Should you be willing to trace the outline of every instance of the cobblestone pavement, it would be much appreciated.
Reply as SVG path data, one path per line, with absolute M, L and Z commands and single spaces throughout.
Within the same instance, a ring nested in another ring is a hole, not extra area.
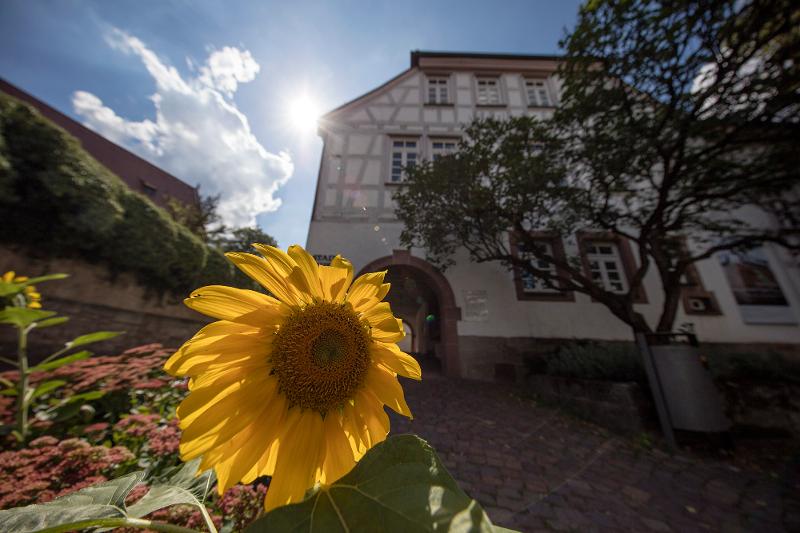
M 428 373 L 422 383 L 404 381 L 407 401 L 416 418 L 412 421 L 392 415 L 392 433 L 414 432 L 434 446 L 448 469 L 469 495 L 481 502 L 495 524 L 526 532 L 545 531 L 676 531 L 750 531 L 767 532 L 800 531 L 800 489 L 797 456 L 768 469 L 684 453 L 675 455 L 634 445 L 633 441 L 514 395 L 508 386 L 448 379 Z

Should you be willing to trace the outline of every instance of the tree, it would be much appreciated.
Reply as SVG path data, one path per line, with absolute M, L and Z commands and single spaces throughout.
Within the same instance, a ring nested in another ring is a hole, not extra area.
M 680 299 L 681 279 L 693 264 L 723 250 L 751 248 L 770 242 L 798 250 L 797 226 L 786 226 L 798 215 L 800 113 L 798 65 L 800 6 L 788 0 L 770 1 L 626 1 L 593 1 L 581 8 L 575 30 L 562 41 L 566 54 L 559 72 L 564 88 L 561 103 L 552 120 L 542 122 L 526 117 L 505 121 L 479 120 L 469 126 L 456 154 L 408 170 L 408 184 L 397 192 L 398 216 L 406 224 L 401 239 L 405 245 L 425 247 L 430 259 L 446 267 L 457 248 L 465 248 L 476 262 L 495 261 L 529 272 L 554 290 L 583 292 L 602 304 L 637 332 L 651 332 L 651 327 L 633 305 L 651 266 L 658 272 L 664 299 L 656 331 L 672 330 Z M 561 258 L 547 252 L 531 232 L 539 230 L 569 236 L 585 231 L 601 231 L 633 243 L 638 260 L 625 293 L 612 292 L 594 283 L 577 257 Z M 532 261 L 512 253 L 510 234 L 524 246 Z
M 233 251 L 238 252 L 250 250 L 253 243 L 259 243 L 274 246 L 278 246 L 275 239 L 257 227 L 244 227 L 232 230 L 229 234 L 218 237 L 215 241 L 216 245 L 225 252 Z
M 227 227 L 221 222 L 221 218 L 217 211 L 221 194 L 206 196 L 199 195 L 200 199 L 198 204 L 187 204 L 173 198 L 167 199 L 167 210 L 174 220 L 186 227 L 206 243 L 212 242 L 228 231 Z

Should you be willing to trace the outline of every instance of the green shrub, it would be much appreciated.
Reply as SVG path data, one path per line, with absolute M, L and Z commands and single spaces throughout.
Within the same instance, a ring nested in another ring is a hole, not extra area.
M 230 265 L 220 251 L 207 245 L 147 198 L 129 189 L 123 181 L 87 154 L 76 139 L 40 115 L 33 107 L 0 92 L 0 206 L 5 216 L 0 228 L 0 241 L 20 245 L 39 255 L 78 257 L 90 262 L 104 262 L 114 273 L 127 272 L 133 274 L 146 287 L 180 296 L 202 284 L 225 284 L 253 287 L 253 283 Z
M 768 350 L 761 352 L 739 352 L 723 346 L 701 346 L 701 354 L 705 356 L 710 370 L 715 380 L 720 381 L 740 381 L 800 384 L 800 362 L 794 361 L 776 352 Z
M 631 381 L 645 383 L 647 379 L 636 345 L 625 343 L 602 343 L 587 341 L 583 342 L 575 341 L 562 346 L 555 352 L 544 357 L 544 373 L 555 376 L 608 381 L 624 382 Z

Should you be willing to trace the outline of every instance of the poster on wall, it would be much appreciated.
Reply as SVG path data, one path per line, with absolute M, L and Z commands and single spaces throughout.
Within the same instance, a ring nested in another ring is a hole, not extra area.
M 488 321 L 488 300 L 486 291 L 482 290 L 467 290 L 463 292 L 465 304 L 463 318 L 465 321 L 480 322 L 484 322 Z
M 743 321 L 750 324 L 797 324 L 797 319 L 793 310 L 789 304 L 774 273 L 771 268 L 764 248 L 759 247 L 744 252 L 736 251 L 727 251 L 719 253 L 718 257 L 739 308 Z

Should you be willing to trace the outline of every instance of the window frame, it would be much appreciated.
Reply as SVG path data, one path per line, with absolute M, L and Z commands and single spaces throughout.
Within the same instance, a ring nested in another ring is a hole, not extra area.
M 575 302 L 574 291 L 561 291 L 554 289 L 542 291 L 524 290 L 523 280 L 524 272 L 519 266 L 513 265 L 513 277 L 517 299 L 519 301 L 550 301 Z M 562 239 L 559 235 L 549 232 L 540 232 L 535 231 L 527 233 L 533 240 L 548 244 L 551 248 L 555 260 L 566 262 L 566 256 Z M 510 248 L 512 255 L 519 258 L 521 239 L 517 233 L 511 233 L 509 237 L 510 243 Z M 555 267 L 557 273 L 565 278 L 569 275 L 559 267 Z
M 606 232 L 579 232 L 576 236 L 582 265 L 586 276 L 591 279 L 591 270 L 588 259 L 587 247 L 589 242 L 609 243 L 615 245 L 622 267 L 622 273 L 625 277 L 625 281 L 628 288 L 631 286 L 631 280 L 637 267 L 629 240 L 615 234 Z M 633 303 L 638 304 L 644 304 L 648 303 L 647 293 L 642 283 L 633 294 Z M 607 288 L 602 287 L 604 291 Z
M 546 78 L 528 77 L 523 77 L 523 86 L 528 108 L 551 108 L 555 107 L 555 101 Z M 535 102 L 532 102 L 530 97 L 531 93 L 528 86 L 529 83 L 535 84 L 540 82 L 549 103 L 543 104 L 540 98 L 539 89 L 534 85 Z
M 438 136 L 429 136 L 427 145 L 428 153 L 430 161 L 434 161 L 437 159 L 437 155 L 448 155 L 454 153 L 458 148 L 458 143 L 460 138 L 456 137 Z M 452 151 L 437 154 L 433 145 L 440 142 L 443 143 L 453 143 L 454 146 Z
M 389 147 L 387 165 L 387 174 L 384 183 L 388 185 L 402 185 L 406 179 L 406 173 L 404 169 L 408 164 L 408 156 L 409 151 L 407 146 L 402 147 L 402 153 L 399 179 L 396 181 L 393 179 L 395 167 L 394 163 L 395 159 L 395 142 L 407 143 L 412 142 L 416 144 L 414 153 L 416 154 L 414 159 L 415 165 L 420 163 L 422 155 L 422 140 L 420 136 L 406 135 L 388 135 L 388 141 Z
M 426 74 L 425 89 L 423 101 L 425 106 L 454 106 L 453 90 L 451 82 L 451 76 L 447 74 L 428 73 L 430 74 Z M 439 101 L 438 97 L 439 95 L 438 90 L 436 101 L 431 101 L 430 96 L 431 80 L 445 81 L 444 85 L 447 97 L 445 101 Z
M 474 77 L 475 99 L 475 106 L 477 107 L 492 108 L 507 107 L 506 99 L 504 93 L 503 86 L 500 75 L 484 74 L 486 75 L 477 75 Z M 497 91 L 498 102 L 492 103 L 487 102 L 483 103 L 479 102 L 480 94 L 480 81 L 494 81 Z

